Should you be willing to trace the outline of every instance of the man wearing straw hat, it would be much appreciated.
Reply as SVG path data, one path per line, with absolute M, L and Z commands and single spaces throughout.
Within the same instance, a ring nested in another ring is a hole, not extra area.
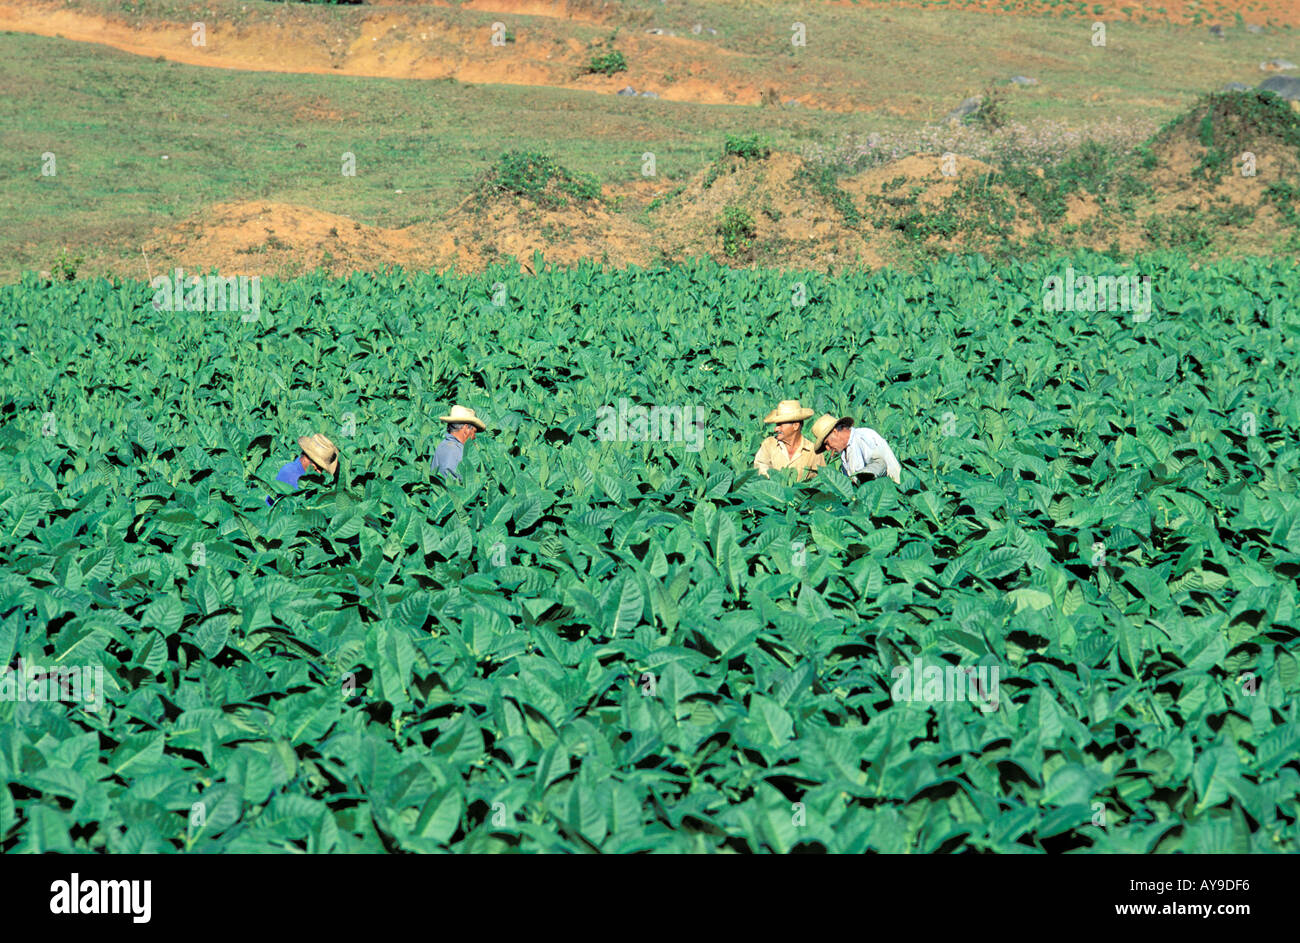
M 763 441 L 754 459 L 754 466 L 763 476 L 769 476 L 771 470 L 789 468 L 797 470 L 796 480 L 801 481 L 815 474 L 816 470 L 824 465 L 824 457 L 816 452 L 814 444 L 802 435 L 802 422 L 813 414 L 813 410 L 801 407 L 797 400 L 780 401 L 776 408 L 765 417 L 764 422 L 775 425 L 774 434 Z
M 339 454 L 335 445 L 324 435 L 318 433 L 311 436 L 299 436 L 300 455 L 280 468 L 275 480 L 287 484 L 296 491 L 300 477 L 322 470 L 332 476 L 336 475 L 339 462 Z M 268 505 L 275 503 L 272 497 L 267 497 Z
M 431 465 L 431 471 L 437 474 L 445 474 L 461 480 L 457 469 L 462 459 L 464 443 L 475 438 L 478 432 L 486 431 L 486 424 L 476 416 L 473 410 L 456 404 L 446 416 L 438 417 L 447 424 L 446 434 L 437 447 Z
M 865 427 L 855 427 L 852 417 L 835 417 L 829 413 L 817 418 L 812 427 L 815 451 L 821 454 L 825 448 L 840 455 L 842 469 L 856 482 L 860 476 L 879 477 L 887 474 L 896 484 L 900 483 L 901 466 L 889 445 L 875 430 Z

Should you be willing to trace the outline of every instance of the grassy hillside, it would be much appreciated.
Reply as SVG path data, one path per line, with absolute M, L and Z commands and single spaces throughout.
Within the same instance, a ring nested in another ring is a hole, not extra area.
M 619 209 L 642 211 L 709 165 L 725 134 L 761 134 L 786 153 L 838 155 L 874 134 L 939 151 L 965 138 L 939 120 L 968 95 L 1001 94 L 1001 116 L 1047 151 L 1091 137 L 1130 147 L 1205 91 L 1230 80 L 1259 81 L 1258 61 L 1289 50 L 1294 38 L 1286 28 L 1255 34 L 1233 25 L 1228 42 L 1207 42 L 1204 30 L 1157 24 L 1125 24 L 1113 28 L 1106 48 L 1093 47 L 1079 21 L 828 5 L 699 5 L 666 11 L 649 4 L 601 5 L 599 18 L 575 4 L 572 20 L 451 6 L 353 8 L 217 0 L 201 9 L 182 3 L 76 3 L 56 8 L 66 20 L 15 19 L 16 26 L 55 22 L 52 32 L 86 22 L 85 36 L 122 43 L 136 35 L 159 55 L 220 55 L 247 68 L 298 67 L 357 74 L 293 74 L 197 68 L 82 43 L 10 33 L 0 35 L 0 86 L 14 91 L 0 102 L 0 146 L 15 157 L 0 172 L 0 195 L 9 211 L 0 232 L 0 277 L 28 270 L 149 273 L 152 265 L 140 248 L 158 244 L 185 221 L 236 224 L 205 215 L 214 204 L 268 201 L 334 214 L 359 225 L 398 228 L 444 220 L 468 194 L 475 176 L 507 150 L 545 150 L 573 171 L 595 175 Z M 608 76 L 583 73 L 594 52 L 608 47 L 624 52 L 629 71 Z M 320 263 L 321 251 L 272 260 L 273 251 L 253 260 L 285 272 Z M 480 40 L 505 15 L 515 40 L 498 53 Z M 210 21 L 212 42 L 201 51 L 188 43 L 189 24 L 197 15 Z M 786 21 L 797 15 L 809 28 L 807 46 L 790 46 Z M 613 94 L 626 84 L 661 95 L 659 100 Z M 743 104 L 711 104 L 719 89 L 737 90 Z M 395 79 L 422 69 L 448 72 L 444 79 Z M 457 74 L 539 84 L 494 84 L 454 79 Z M 357 155 L 356 177 L 341 175 L 344 152 Z M 645 151 L 656 155 L 656 177 L 640 175 Z M 46 152 L 55 154 L 57 177 L 41 176 Z M 1039 85 L 1008 86 L 1011 75 L 1028 73 Z M 651 27 L 674 31 L 674 36 L 648 35 Z M 270 247 L 293 234 L 275 231 Z M 24 9 L 0 5 L 0 15 Z

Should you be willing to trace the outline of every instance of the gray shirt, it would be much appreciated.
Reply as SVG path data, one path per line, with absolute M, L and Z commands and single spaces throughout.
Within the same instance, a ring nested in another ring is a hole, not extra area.
M 453 434 L 447 433 L 437 447 L 430 466 L 432 472 L 439 474 L 446 473 L 457 479 L 462 480 L 457 470 L 463 456 L 463 445 Z

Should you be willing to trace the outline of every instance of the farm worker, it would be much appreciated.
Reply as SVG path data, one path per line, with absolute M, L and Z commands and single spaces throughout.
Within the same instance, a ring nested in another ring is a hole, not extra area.
M 855 427 L 853 418 L 825 414 L 817 419 L 812 426 L 815 450 L 819 453 L 826 449 L 839 454 L 844 472 L 856 480 L 858 475 L 869 475 L 874 478 L 886 474 L 896 483 L 900 483 L 901 466 L 887 442 L 875 430 L 865 427 Z
M 761 475 L 768 476 L 771 470 L 790 468 L 797 470 L 796 480 L 802 481 L 814 474 L 816 470 L 824 465 L 824 458 L 815 451 L 814 443 L 802 436 L 802 422 L 813 414 L 813 410 L 801 407 L 797 400 L 780 401 L 776 408 L 765 417 L 764 422 L 775 425 L 774 434 L 763 441 L 754 458 L 754 466 Z
M 339 454 L 335 445 L 324 435 L 318 433 L 311 436 L 299 437 L 300 455 L 280 468 L 275 480 L 286 484 L 296 490 L 300 479 L 303 475 L 323 470 L 332 476 L 336 475 L 339 462 Z M 267 505 L 274 504 L 273 498 L 267 497 Z
M 438 417 L 447 424 L 446 434 L 437 447 L 431 463 L 431 471 L 437 474 L 448 474 L 457 479 L 462 479 L 457 470 L 463 456 L 464 443 L 475 438 L 478 432 L 486 431 L 486 424 L 476 416 L 473 410 L 456 404 L 446 416 Z

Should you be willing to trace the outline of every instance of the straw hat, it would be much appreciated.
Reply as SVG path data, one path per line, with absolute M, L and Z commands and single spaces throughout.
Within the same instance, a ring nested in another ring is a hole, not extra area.
M 826 438 L 841 422 L 846 421 L 852 424 L 852 417 L 837 417 L 831 414 L 824 414 L 813 423 L 811 430 L 812 436 L 815 440 L 814 451 L 820 453 L 824 448 Z
M 305 436 L 299 437 L 297 441 L 303 453 L 316 465 L 332 475 L 336 473 L 339 460 L 339 454 L 337 448 L 328 438 L 321 434 L 315 434 L 309 437 Z
M 452 407 L 449 415 L 439 417 L 440 421 L 448 423 L 467 423 L 473 425 L 480 431 L 486 431 L 486 424 L 478 418 L 473 410 L 457 404 Z
M 780 402 L 776 408 L 765 417 L 764 423 L 801 422 L 813 415 L 813 410 L 801 407 L 797 400 L 786 400 Z

